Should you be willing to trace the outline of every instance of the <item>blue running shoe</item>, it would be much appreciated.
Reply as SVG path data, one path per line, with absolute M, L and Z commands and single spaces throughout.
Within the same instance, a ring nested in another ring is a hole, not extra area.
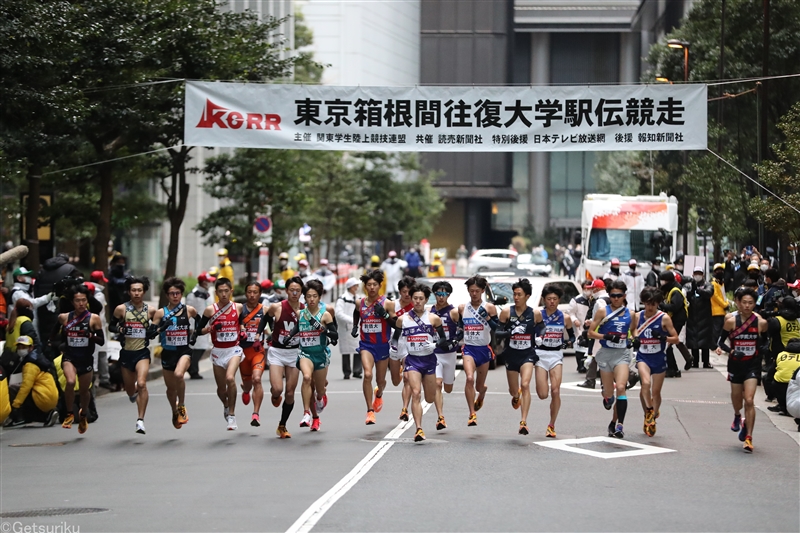
M 731 426 L 731 431 L 737 432 L 740 431 L 742 424 L 741 414 L 736 414 L 734 418 L 733 422 Z
M 615 429 L 615 433 L 614 431 L 613 437 L 620 439 L 624 438 L 623 426 L 621 423 L 617 423 Z
M 614 396 L 613 396 L 609 398 L 603 398 L 603 405 L 606 410 L 610 410 L 611 409 L 613 405 L 615 400 Z
M 740 442 L 744 442 L 747 436 L 747 430 L 746 426 L 745 421 L 743 418 L 741 421 L 741 429 L 739 432 L 738 439 L 739 437 Z

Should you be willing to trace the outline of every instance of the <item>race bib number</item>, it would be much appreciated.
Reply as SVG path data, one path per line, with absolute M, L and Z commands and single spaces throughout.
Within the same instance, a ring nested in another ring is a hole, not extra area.
M 382 321 L 378 320 L 365 320 L 362 324 L 362 332 L 369 334 L 376 334 L 382 332 L 382 325 L 383 327 Z
M 306 348 L 312 347 L 316 347 L 321 345 L 321 337 L 318 332 L 301 332 L 299 335 L 300 342 L 300 346 Z
M 88 337 L 80 336 L 68 336 L 67 342 L 69 347 L 78 348 L 89 347 L 89 341 Z
M 406 340 L 408 345 L 409 352 L 423 352 L 427 351 L 431 349 L 431 344 L 430 339 L 428 335 L 411 335 L 413 336 L 408 336 Z
M 508 346 L 512 349 L 520 350 L 529 349 L 532 347 L 532 335 L 528 334 L 524 335 L 512 335 Z
M 238 339 L 238 335 L 236 331 L 218 331 L 216 334 L 216 340 L 219 342 L 233 342 Z
M 464 337 L 465 341 L 480 342 L 482 338 L 483 334 L 483 326 L 479 325 L 469 325 L 464 327 Z
M 247 331 L 246 337 L 246 341 L 251 343 L 256 341 L 256 332 L 252 331 Z
M 616 342 L 612 341 L 605 341 L 607 347 L 610 348 L 626 348 L 627 344 L 627 340 L 623 337 L 620 341 Z
M 563 342 L 563 326 L 546 326 L 545 331 L 543 337 L 543 344 L 548 347 L 560 347 Z
M 171 346 L 175 347 L 180 346 L 186 346 L 188 343 L 188 338 L 186 330 L 177 330 L 173 331 L 167 330 L 165 333 L 165 342 L 167 346 Z
M 639 348 L 639 352 L 643 354 L 653 354 L 657 353 L 661 351 L 661 341 L 657 339 L 641 339 L 641 343 Z
M 146 338 L 146 331 L 142 324 L 137 322 L 136 323 L 132 323 L 128 322 L 127 327 L 128 331 L 126 335 L 127 337 L 135 339 L 142 339 Z
M 745 357 L 753 357 L 756 353 L 756 348 L 757 344 L 755 340 L 750 341 L 737 341 L 735 344 L 735 350 L 743 353 Z

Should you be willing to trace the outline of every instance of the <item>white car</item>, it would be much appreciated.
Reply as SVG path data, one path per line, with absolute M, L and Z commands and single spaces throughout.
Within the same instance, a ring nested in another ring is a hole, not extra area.
M 548 259 L 539 254 L 519 254 L 517 257 L 517 268 L 523 270 L 529 270 L 533 275 L 548 276 L 552 273 L 552 267 Z
M 473 274 L 493 270 L 503 270 L 513 267 L 511 266 L 518 254 L 516 251 L 505 249 L 484 249 L 475 251 L 469 259 L 468 268 L 468 273 Z

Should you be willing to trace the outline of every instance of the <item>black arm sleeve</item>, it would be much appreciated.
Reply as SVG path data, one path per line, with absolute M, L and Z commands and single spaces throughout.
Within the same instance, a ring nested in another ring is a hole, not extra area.
M 257 329 L 257 336 L 261 337 L 267 325 L 269 325 L 271 331 L 274 325 L 274 319 L 270 316 L 268 312 L 264 312 L 262 316 L 261 320 Z
M 726 345 L 725 342 L 729 337 L 730 331 L 723 329 L 721 332 L 720 337 L 718 341 L 718 345 L 720 349 L 728 353 L 731 353 L 732 349 L 731 347 Z
M 568 342 L 573 345 L 576 339 L 575 335 L 574 330 L 573 328 L 569 328 L 567 329 L 568 337 Z
M 463 318 L 460 318 L 458 322 L 457 327 L 455 338 L 455 340 L 460 342 L 464 337 L 464 327 Z
M 392 339 L 395 343 L 399 340 L 402 332 L 402 328 L 398 328 L 396 327 L 393 332 Z
M 92 343 L 99 346 L 103 346 L 105 343 L 105 339 L 103 330 L 102 329 L 92 331 L 92 335 L 90 339 Z
M 487 319 L 488 323 L 490 327 L 493 331 L 497 329 L 499 325 L 500 324 L 497 316 L 489 316 Z
M 353 315 L 353 328 L 355 328 L 358 326 L 360 318 L 360 311 L 358 306 L 357 304 L 354 308 Z
M 511 333 L 508 322 L 500 322 L 498 327 L 495 331 L 495 338 L 500 339 L 505 339 L 510 337 Z
M 210 319 L 211 318 L 204 315 L 203 315 L 196 330 L 198 334 L 202 334 L 202 329 L 204 329 L 207 325 Z
M 333 321 L 327 324 L 327 336 L 330 340 L 334 341 L 338 341 L 339 336 L 337 327 L 336 323 Z
M 110 320 L 108 330 L 109 328 L 109 332 L 114 333 L 120 333 L 120 328 L 119 328 L 121 320 L 115 316 L 113 315 L 112 315 Z

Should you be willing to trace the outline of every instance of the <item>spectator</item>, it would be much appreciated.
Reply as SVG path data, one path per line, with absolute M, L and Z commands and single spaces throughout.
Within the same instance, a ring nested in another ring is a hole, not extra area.
M 440 251 L 435 251 L 433 256 L 433 260 L 429 266 L 428 269 L 427 277 L 443 277 L 446 275 L 444 265 L 442 261 L 442 255 Z
M 731 303 L 727 299 L 725 288 L 726 278 L 726 266 L 720 263 L 716 263 L 713 268 L 714 274 L 712 280 L 713 295 L 711 300 L 712 312 L 712 339 L 715 346 L 717 343 L 724 325 L 724 318 Z
M 620 271 L 620 260 L 617 258 L 612 258 L 610 264 L 610 269 L 604 274 L 603 279 L 610 279 L 613 281 L 615 281 L 621 277 L 622 275 Z
M 627 292 L 626 296 L 628 308 L 632 313 L 641 309 L 640 295 L 645 286 L 645 280 L 641 273 L 637 271 L 637 259 L 631 258 L 628 263 L 629 269 L 621 276 L 621 280 L 627 285 Z
M 109 309 L 113 309 L 122 304 L 127 300 L 127 296 L 125 288 L 125 282 L 130 273 L 126 267 L 127 258 L 122 254 L 118 254 L 113 257 L 109 268 L 108 279 L 108 300 L 107 305 Z
M 767 332 L 770 339 L 771 356 L 784 351 L 791 340 L 796 338 L 800 338 L 800 306 L 794 297 L 784 297 L 781 300 L 777 311 L 766 318 L 768 328 Z M 764 355 L 764 364 L 768 368 L 772 365 L 774 357 Z
M 570 249 L 568 248 L 563 248 L 563 255 L 561 260 L 561 264 L 564 275 L 565 275 L 571 280 L 574 276 L 575 262 Z
M 775 367 L 774 371 L 764 379 L 764 385 L 765 393 L 770 397 L 774 397 L 777 401 L 777 405 L 766 408 L 770 411 L 789 415 L 787 408 L 787 390 L 790 382 L 800 366 L 800 338 L 795 338 L 789 341 L 785 349 L 776 355 L 775 362 Z
M 12 425 L 21 425 L 31 422 L 40 422 L 46 426 L 52 426 L 57 418 L 56 408 L 58 401 L 58 392 L 53 375 L 53 365 L 43 354 L 40 348 L 35 347 L 33 339 L 28 336 L 20 336 L 17 340 L 17 353 L 22 362 L 22 383 L 9 387 L 9 398 L 11 402 L 12 410 L 10 418 Z
M 14 373 L 20 363 L 17 357 L 17 342 L 20 337 L 28 337 L 32 339 L 35 347 L 42 353 L 42 345 L 38 336 L 36 329 L 33 325 L 33 309 L 30 302 L 23 298 L 18 300 L 14 308 L 11 319 L 9 322 L 5 345 L 3 350 L 2 363 L 6 375 L 10 375 Z
M 353 327 L 353 317 L 357 299 L 356 295 L 360 286 L 360 281 L 356 278 L 349 278 L 345 284 L 345 293 L 338 298 L 335 305 L 335 316 L 339 329 L 347 333 L 340 336 L 339 341 L 339 348 L 342 355 L 342 368 L 344 379 L 346 380 L 350 379 L 351 371 L 354 378 L 360 379 L 362 375 L 362 365 L 360 355 L 358 348 L 358 341 L 349 334 Z
M 702 353 L 703 368 L 712 368 L 709 350 L 716 347 L 716 341 L 719 337 L 713 337 L 712 304 L 711 300 L 714 294 L 714 287 L 704 279 L 703 267 L 695 266 L 691 281 L 685 285 L 689 308 L 686 335 L 686 342 L 692 353 L 692 361 L 690 366 L 688 362 L 685 371 L 692 367 L 698 368 L 701 354 Z
M 275 291 L 274 288 L 274 284 L 271 280 L 267 279 L 260 282 L 261 292 L 260 298 L 260 302 L 263 306 L 267 306 L 267 307 L 273 303 L 278 303 L 282 300 Z
M 192 290 L 186 297 L 186 304 L 196 309 L 200 313 L 215 302 L 209 292 L 209 286 L 217 280 L 206 272 L 202 272 L 197 278 L 198 282 Z M 195 341 L 192 347 L 191 362 L 188 371 L 191 379 L 203 379 L 203 377 L 199 372 L 199 362 L 210 347 L 210 335 L 195 335 Z
M 103 333 L 106 338 L 110 338 L 108 330 L 108 314 L 107 303 L 104 284 L 108 283 L 108 279 L 104 275 L 102 271 L 97 270 L 90 273 L 91 284 L 94 289 L 93 291 L 95 300 L 102 306 L 102 310 L 98 314 L 101 320 Z M 99 386 L 111 390 L 115 389 L 111 383 L 109 369 L 107 343 L 102 346 L 95 345 L 94 357 L 99 380 Z
M 311 277 L 319 280 L 323 285 L 323 289 L 326 294 L 332 290 L 336 283 L 336 276 L 333 271 L 329 268 L 329 260 L 323 257 L 320 261 L 320 268 L 315 271 L 311 276 Z
M 52 291 L 37 298 L 33 297 L 31 271 L 22 266 L 13 271 L 14 284 L 9 293 L 10 297 L 10 303 L 13 308 L 17 301 L 24 298 L 29 301 L 33 308 L 34 312 L 33 321 L 34 327 L 38 328 L 37 309 L 48 304 L 55 299 L 55 295 Z
M 724 251 L 725 255 L 725 259 L 723 264 L 723 269 L 724 273 L 722 282 L 724 286 L 724 292 L 733 291 L 736 287 L 734 279 L 739 266 L 739 262 L 736 258 L 733 250 L 728 249 Z M 716 264 L 715 269 L 716 271 Z
M 588 345 L 588 339 L 584 338 L 585 329 L 584 326 L 589 309 L 592 304 L 593 295 L 592 286 L 592 281 L 587 280 L 582 283 L 582 294 L 576 296 L 571 299 L 569 306 L 569 314 L 571 318 L 576 339 L 578 339 L 575 345 L 575 354 L 578 373 L 586 373 L 587 370 L 584 365 L 585 356 Z
M 387 295 L 392 298 L 399 298 L 398 283 L 402 278 L 404 272 L 408 265 L 404 260 L 397 258 L 397 253 L 393 250 L 388 253 L 388 257 L 380 266 L 381 270 L 383 270 L 386 279 Z
M 764 273 L 763 279 L 764 283 L 763 285 L 764 289 L 757 302 L 756 309 L 757 312 L 764 311 L 768 313 L 774 313 L 777 308 L 778 299 L 783 293 L 785 286 L 785 282 L 781 282 L 777 269 L 769 268 Z
M 9 416 L 12 410 L 10 403 L 8 381 L 6 374 L 5 374 L 0 367 L 0 424 L 5 424 L 5 422 Z
M 660 304 L 660 309 L 668 313 L 672 319 L 675 329 L 679 334 L 680 341 L 677 345 L 686 362 L 685 368 L 692 366 L 692 357 L 685 344 L 686 335 L 685 326 L 688 319 L 688 308 L 685 297 L 680 286 L 676 281 L 672 271 L 665 271 L 659 276 L 660 288 L 665 300 Z M 667 365 L 666 378 L 681 377 L 681 373 L 677 366 L 672 344 L 667 348 Z
M 405 254 L 405 261 L 407 264 L 406 271 L 406 275 L 416 278 L 422 277 L 421 267 L 422 263 L 421 257 L 417 250 L 413 247 Z
M 651 269 L 648 273 L 645 279 L 645 286 L 650 287 L 659 287 L 659 276 L 661 273 L 661 260 L 657 258 L 654 258 L 651 263 Z
M 311 272 L 309 266 L 308 260 L 304 259 L 300 259 L 298 262 L 298 270 L 296 275 L 305 280 L 310 276 Z M 223 277 L 225 276 L 220 276 Z
M 219 277 L 230 279 L 231 285 L 232 292 L 235 285 L 235 276 L 231 261 L 228 256 L 228 250 L 225 248 L 221 248 L 217 251 L 219 271 Z

